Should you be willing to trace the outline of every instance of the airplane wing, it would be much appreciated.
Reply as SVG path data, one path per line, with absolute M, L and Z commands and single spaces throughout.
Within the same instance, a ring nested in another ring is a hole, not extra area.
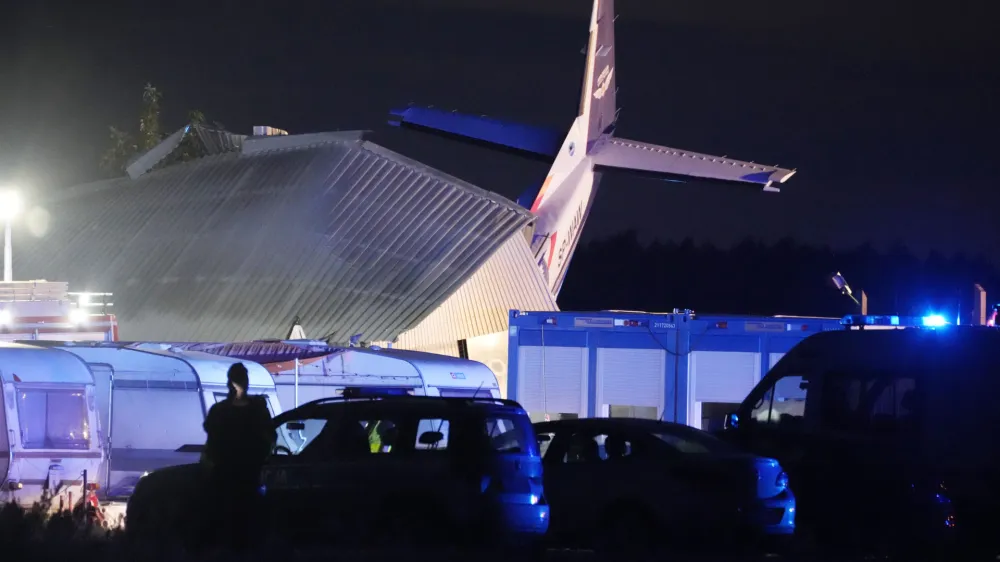
M 593 155 L 595 167 L 603 169 L 629 171 L 675 181 L 689 181 L 696 178 L 716 183 L 755 184 L 762 185 L 765 191 L 780 191 L 775 185 L 786 182 L 796 171 L 662 146 L 613 137 L 605 142 Z
M 394 110 L 389 114 L 389 125 L 414 129 L 462 140 L 467 140 L 524 154 L 551 159 L 559 152 L 564 134 L 560 131 L 476 115 L 438 109 L 431 107 L 421 107 L 412 105 L 404 109 Z

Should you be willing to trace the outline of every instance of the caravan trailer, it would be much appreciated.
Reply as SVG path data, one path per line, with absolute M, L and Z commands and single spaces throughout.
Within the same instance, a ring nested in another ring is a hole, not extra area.
M 200 352 L 151 348 L 137 349 L 116 343 L 80 342 L 49 342 L 35 343 L 63 351 L 82 360 L 92 370 L 96 386 L 96 400 L 101 426 L 106 428 L 102 442 L 107 461 L 100 472 L 101 500 L 114 503 L 128 498 L 141 475 L 155 469 L 199 461 L 199 453 L 184 451 L 184 445 L 199 445 L 205 442 L 203 422 L 209 408 L 227 395 L 227 371 L 236 360 Z M 244 361 L 249 373 L 251 394 L 265 394 L 272 417 L 283 412 L 269 373 L 260 364 Z
M 27 507 L 43 499 L 46 489 L 52 501 L 50 509 L 70 508 L 84 497 L 84 489 L 95 490 L 99 472 L 104 459 L 101 443 L 102 438 L 95 403 L 95 387 L 93 375 L 84 362 L 74 355 L 58 350 L 14 343 L 0 342 L 0 498 L 0 502 L 12 501 Z
M 484 364 L 471 360 L 415 351 L 392 349 L 330 346 L 322 342 L 307 340 L 287 340 L 232 343 L 211 343 L 133 344 L 143 348 L 168 346 L 172 349 L 196 350 L 232 358 L 260 363 L 271 373 L 282 404 L 292 407 L 317 399 L 340 396 L 349 388 L 371 393 L 407 393 L 417 395 L 456 397 L 501 397 L 499 384 L 494 373 Z

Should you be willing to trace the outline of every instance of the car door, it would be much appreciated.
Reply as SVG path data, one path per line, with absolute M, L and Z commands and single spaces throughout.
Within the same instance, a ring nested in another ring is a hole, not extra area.
M 261 481 L 267 512 L 271 517 L 272 526 L 278 534 L 294 539 L 314 539 L 323 534 L 326 524 L 321 502 L 315 500 L 328 479 L 321 471 L 336 460 L 331 448 L 326 446 L 326 436 L 336 422 L 319 416 L 296 416 L 283 420 L 277 427 L 277 443 L 276 452 L 263 467 Z
M 578 530 L 584 525 L 593 525 L 595 518 L 595 506 L 603 501 L 599 491 L 592 490 L 592 481 L 596 463 L 601 461 L 596 443 L 590 431 L 573 428 L 560 428 L 553 431 L 550 429 L 544 434 L 552 436 L 543 458 L 544 491 L 550 506 L 550 532 L 554 535 L 566 535 Z

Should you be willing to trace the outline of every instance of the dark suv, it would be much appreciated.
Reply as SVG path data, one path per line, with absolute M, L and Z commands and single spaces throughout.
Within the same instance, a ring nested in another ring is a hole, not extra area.
M 313 543 L 340 544 L 361 542 L 388 545 L 439 543 L 478 546 L 540 546 L 549 524 L 549 507 L 543 495 L 542 467 L 536 435 L 525 411 L 517 402 L 495 398 L 441 398 L 403 395 L 319 399 L 284 413 L 273 419 L 277 434 L 276 450 L 263 469 L 260 488 L 271 533 L 294 544 Z M 183 537 L 190 531 L 191 505 L 197 505 L 196 490 L 202 490 L 204 474 L 200 465 L 182 465 L 155 471 L 142 478 L 128 504 L 127 532 L 150 537 Z
M 365 538 L 382 542 L 461 542 L 471 537 L 475 542 L 534 543 L 548 531 L 549 509 L 543 497 L 542 468 L 535 434 L 526 413 L 517 402 L 492 398 L 450 398 L 403 396 L 315 400 L 283 414 L 274 419 L 279 439 L 275 454 L 263 469 L 261 489 L 273 518 L 272 528 L 281 535 L 325 541 Z

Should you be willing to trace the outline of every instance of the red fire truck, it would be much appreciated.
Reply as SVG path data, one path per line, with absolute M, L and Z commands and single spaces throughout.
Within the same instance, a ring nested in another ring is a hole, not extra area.
M 69 292 L 67 282 L 38 281 L 0 282 L 0 341 L 32 340 L 79 341 L 118 341 L 118 328 L 115 316 L 107 311 L 114 304 L 109 301 L 111 293 Z

